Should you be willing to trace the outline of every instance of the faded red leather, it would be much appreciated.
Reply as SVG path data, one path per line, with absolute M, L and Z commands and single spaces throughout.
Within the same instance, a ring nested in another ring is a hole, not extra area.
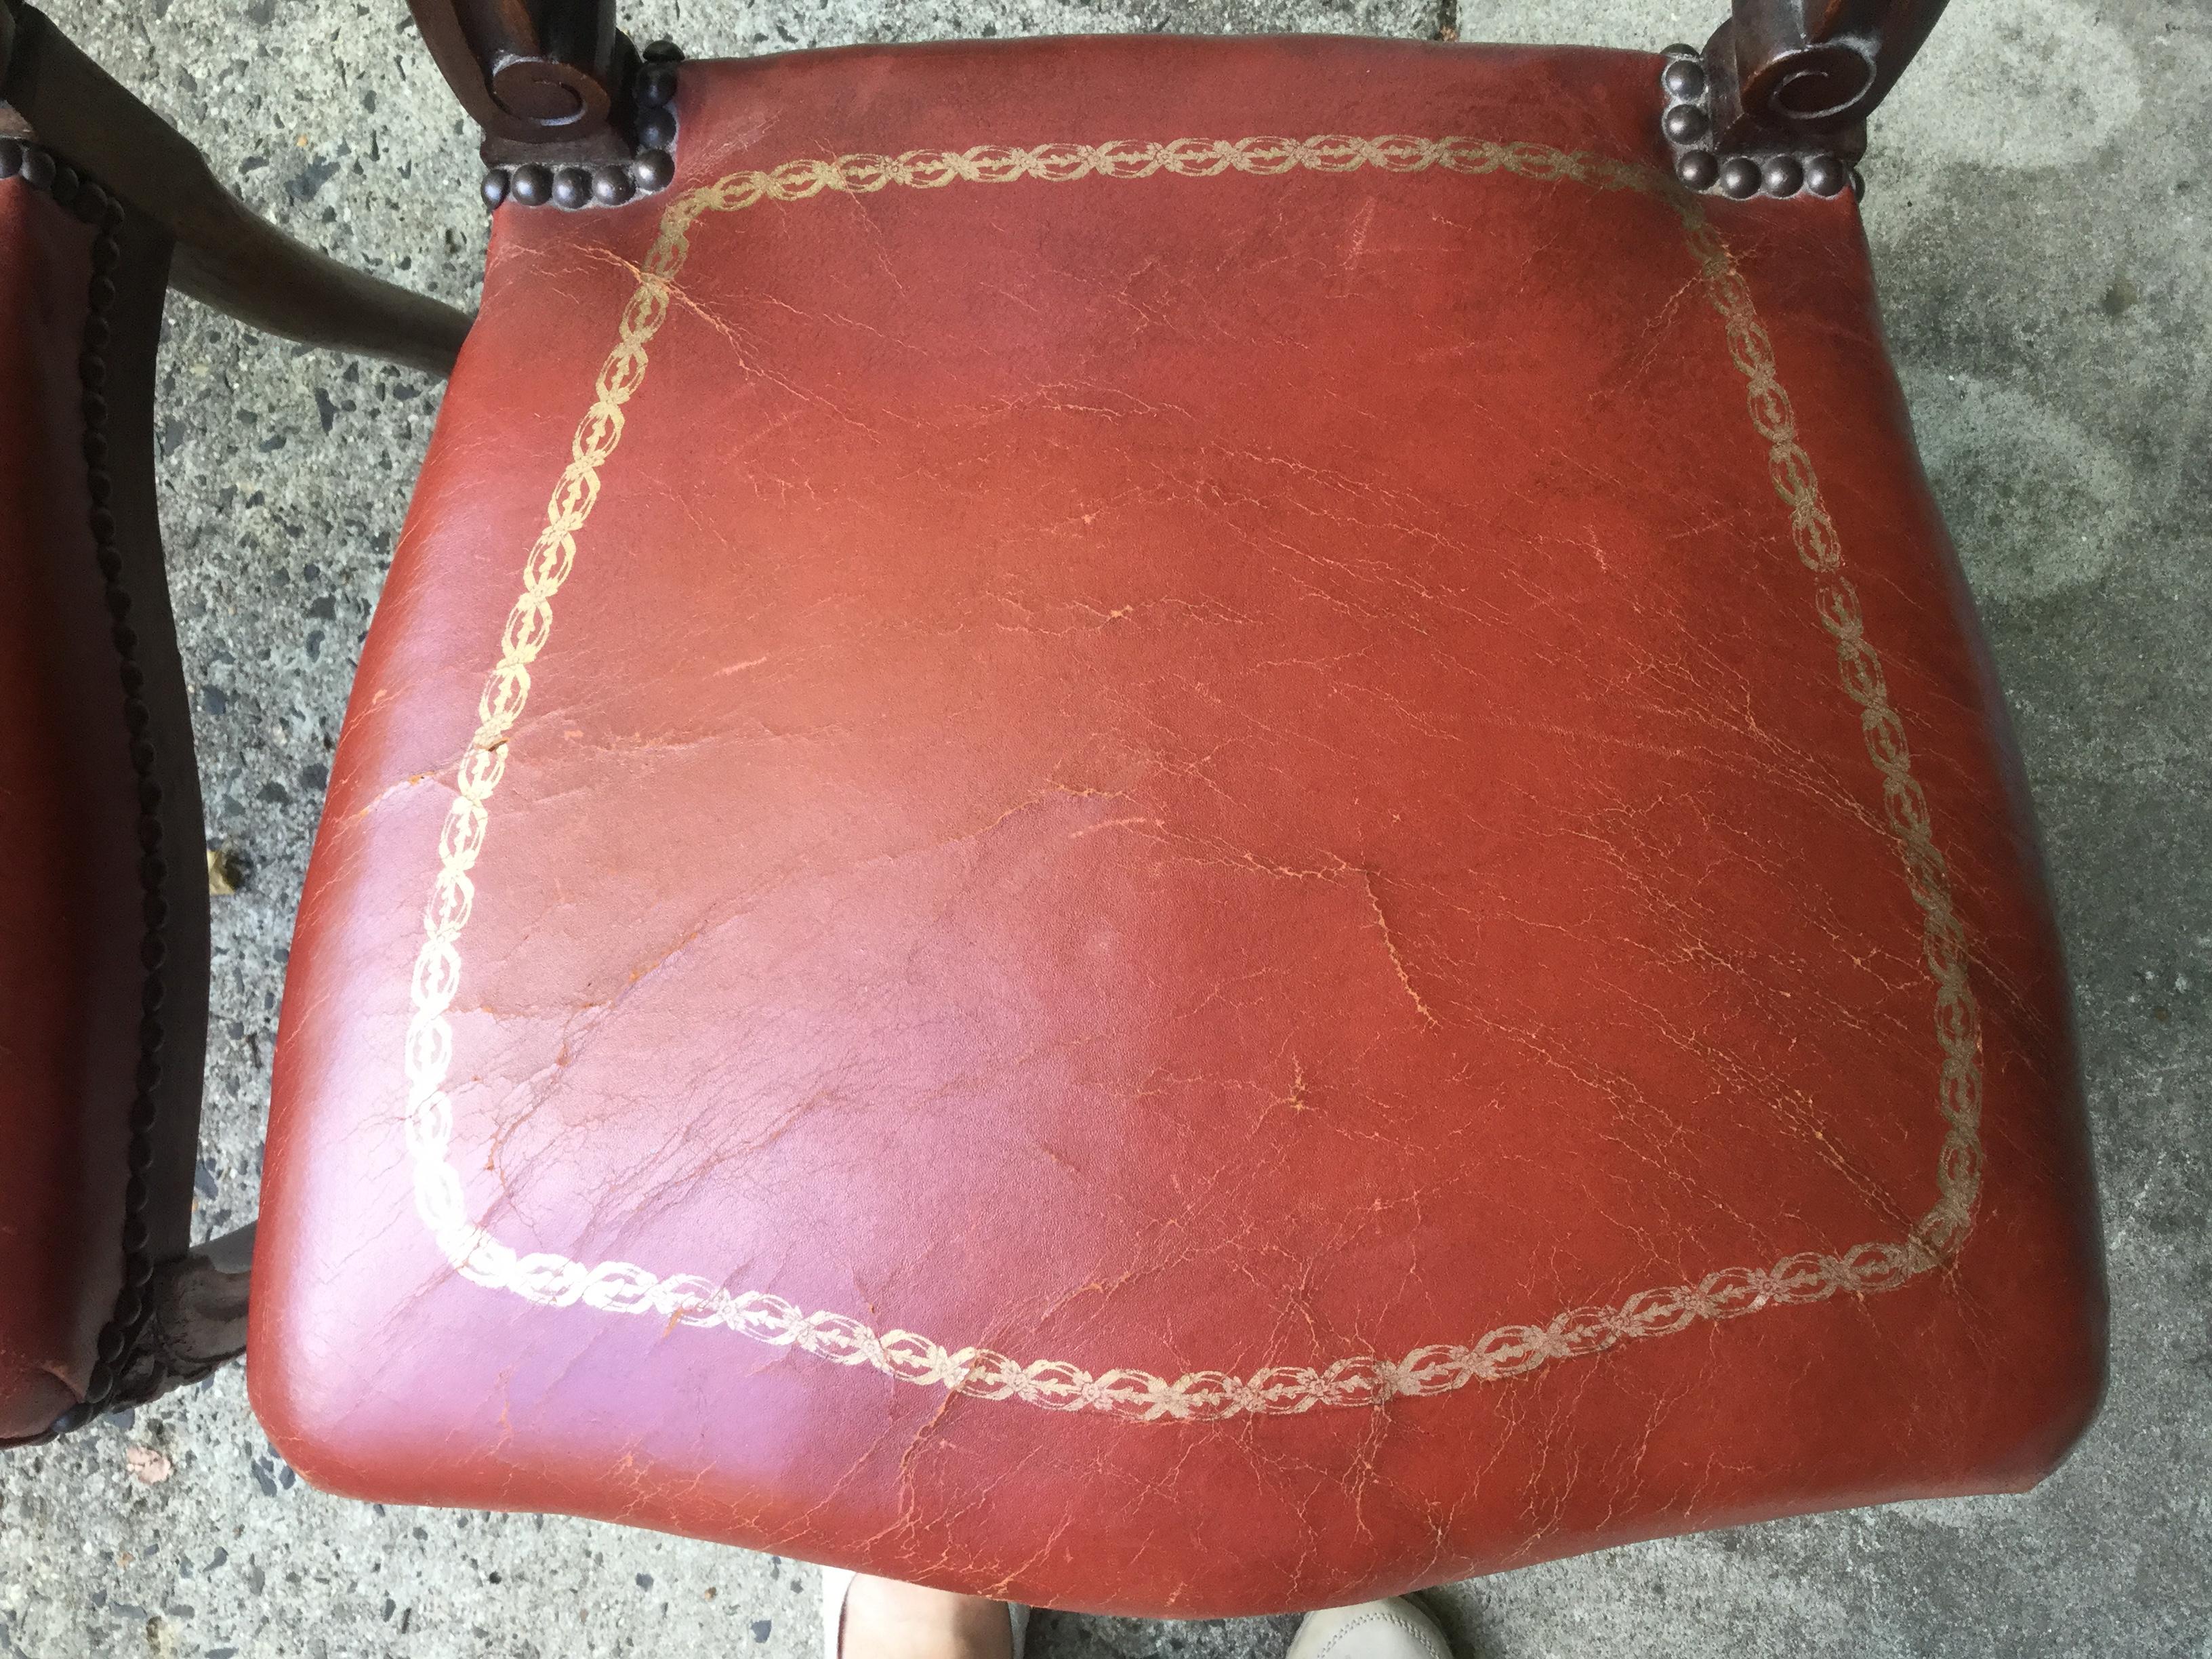
M 375 1499 L 575 1511 L 1063 1607 L 1204 1614 L 1315 1607 L 1673 1531 L 1889 1498 L 2025 1487 L 2064 1454 L 2101 1386 L 2103 1292 L 2063 978 L 2002 714 L 1881 346 L 1864 246 L 1850 201 L 1706 204 L 1726 251 L 1703 265 L 1659 169 L 1654 58 L 1315 40 L 1128 40 L 852 51 L 684 68 L 676 190 L 613 213 L 500 210 L 484 293 L 365 653 L 299 921 L 277 1060 L 250 1373 L 256 1407 L 284 1454 L 318 1484 Z M 1174 150 L 1146 177 L 1129 151 L 949 162 L 744 177 L 808 159 L 1328 133 L 1474 143 Z M 726 176 L 730 193 L 654 251 L 671 204 Z M 532 554 L 553 498 L 574 538 Z
M 100 1334 L 120 1289 L 127 1122 L 140 1014 L 135 790 L 106 611 L 89 531 L 77 369 L 90 281 L 90 230 L 18 178 L 0 181 L 0 846 L 8 849 L 0 903 L 0 1443 L 40 1434 L 82 1397 Z

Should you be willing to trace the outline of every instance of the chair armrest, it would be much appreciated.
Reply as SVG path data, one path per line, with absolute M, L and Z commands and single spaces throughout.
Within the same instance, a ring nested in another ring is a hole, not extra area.
M 0 39 L 6 69 L 0 94 L 45 143 L 102 181 L 173 238 L 173 284 L 188 295 L 256 327 L 307 343 L 374 356 L 440 374 L 448 374 L 471 319 L 452 307 L 347 268 L 263 222 L 219 185 L 193 146 L 105 73 L 34 8 L 8 0 Z

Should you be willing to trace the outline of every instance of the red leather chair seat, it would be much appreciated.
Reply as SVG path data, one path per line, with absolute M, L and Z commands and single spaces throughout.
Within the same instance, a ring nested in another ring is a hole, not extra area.
M 1653 57 L 1322 40 L 1123 40 L 841 52 L 684 68 L 677 184 L 618 210 L 500 210 L 485 288 L 366 650 L 300 919 L 280 1044 L 250 1369 L 256 1406 L 283 1452 L 318 1484 L 378 1499 L 574 1511 L 1066 1607 L 1215 1613 L 1316 1606 L 1650 1535 L 1844 1504 L 2027 1486 L 2064 1454 L 2099 1396 L 2104 1302 L 2064 987 L 2005 720 L 1883 349 L 1853 202 L 1680 196 L 1664 171 Z

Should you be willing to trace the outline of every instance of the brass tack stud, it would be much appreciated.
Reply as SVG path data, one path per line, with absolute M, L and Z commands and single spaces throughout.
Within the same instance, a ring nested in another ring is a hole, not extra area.
M 1698 149 L 1686 152 L 1677 159 L 1676 173 L 1682 183 L 1692 191 L 1707 191 L 1717 181 L 1720 170 L 1719 158 L 1711 150 Z
M 1703 98 L 1707 88 L 1707 78 L 1701 64 L 1692 58 L 1676 58 L 1669 60 L 1662 75 L 1662 86 L 1673 97 L 1684 100 L 1695 101 Z
M 550 169 L 542 164 L 533 162 L 514 168 L 511 178 L 510 189 L 513 199 L 521 205 L 533 207 L 542 205 L 552 198 L 553 179 Z
M 1816 155 L 1808 159 L 1804 165 L 1804 184 L 1817 197 L 1832 198 L 1840 193 L 1849 184 L 1848 173 L 1838 158 L 1828 155 Z

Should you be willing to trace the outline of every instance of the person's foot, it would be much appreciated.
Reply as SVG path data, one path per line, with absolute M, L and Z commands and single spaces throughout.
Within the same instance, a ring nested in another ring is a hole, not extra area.
M 1407 1597 L 1396 1597 L 1306 1614 L 1288 1652 L 1287 1659 L 1451 1659 L 1450 1650 L 1440 1628 L 1424 1609 Z
M 1012 1626 L 1007 1603 L 865 1575 L 855 1575 L 843 1593 L 841 1638 L 824 1659 L 1015 1659 Z M 825 1620 L 825 1629 L 840 1629 L 833 1609 Z

